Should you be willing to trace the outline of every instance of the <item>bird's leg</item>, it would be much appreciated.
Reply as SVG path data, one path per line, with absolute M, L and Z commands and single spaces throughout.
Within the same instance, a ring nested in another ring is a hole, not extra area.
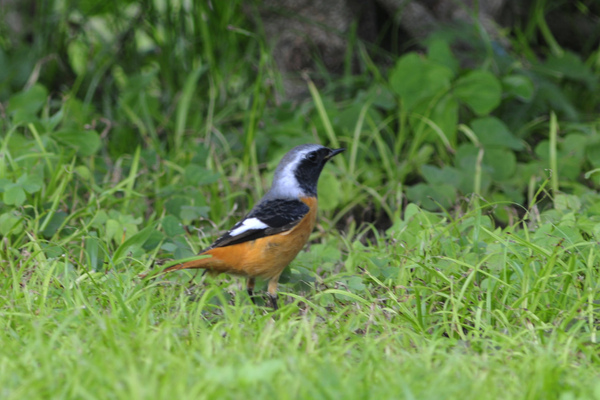
M 247 280 L 247 292 L 250 297 L 250 298 L 255 305 L 256 305 L 256 301 L 253 294 L 255 285 L 255 278 L 251 277 L 250 276 Z
M 279 276 L 276 276 L 269 281 L 268 288 L 268 295 L 272 306 L 274 311 L 278 310 L 277 297 L 277 289 Z
M 200 271 L 196 271 L 195 273 L 188 283 L 189 286 L 190 284 L 190 288 L 192 283 L 194 281 L 197 276 L 199 272 Z M 205 270 L 207 269 L 203 270 L 201 277 L 204 278 L 204 277 L 208 271 L 209 270 Z M 204 283 L 204 280 L 203 281 Z
M 193 282 L 197 276 L 200 271 L 196 271 L 194 275 L 188 283 L 188 288 L 187 286 L 186 291 L 189 295 L 191 301 L 195 301 L 198 297 L 199 296 L 195 293 L 194 288 Z M 206 269 L 202 271 L 201 279 L 201 283 L 196 287 L 206 286 L 206 277 L 205 279 L 206 274 L 211 272 L 210 271 Z

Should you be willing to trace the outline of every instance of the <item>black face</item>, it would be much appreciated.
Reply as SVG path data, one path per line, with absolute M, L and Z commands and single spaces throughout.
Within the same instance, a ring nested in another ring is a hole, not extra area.
M 312 196 L 317 196 L 317 183 L 322 170 L 325 164 L 334 156 L 346 150 L 342 148 L 333 150 L 328 148 L 321 148 L 306 154 L 299 164 L 295 172 L 295 176 L 303 191 Z

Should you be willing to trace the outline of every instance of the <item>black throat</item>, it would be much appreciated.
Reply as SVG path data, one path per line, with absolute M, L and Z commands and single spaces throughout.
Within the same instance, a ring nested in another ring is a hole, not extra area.
M 301 189 L 308 195 L 312 197 L 317 197 L 317 183 L 322 170 L 327 160 L 320 160 L 316 163 L 310 161 L 306 159 L 300 160 L 300 162 L 295 171 L 295 176 Z

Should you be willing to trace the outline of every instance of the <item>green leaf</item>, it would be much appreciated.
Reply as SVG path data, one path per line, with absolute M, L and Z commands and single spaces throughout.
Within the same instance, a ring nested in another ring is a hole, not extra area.
M 554 197 L 554 205 L 555 209 L 565 211 L 571 210 L 577 212 L 581 209 L 581 201 L 578 196 L 558 193 Z
M 183 259 L 191 257 L 195 255 L 193 251 L 188 248 L 183 248 L 179 247 L 173 252 L 173 257 L 177 259 Z
M 5 188 L 10 185 L 14 183 L 10 181 L 10 180 L 2 178 L 0 178 L 0 193 L 5 191 Z
M 502 203 L 493 209 L 493 214 L 494 218 L 506 224 L 509 219 L 509 214 L 506 207 L 503 203 L 508 203 L 511 199 L 503 193 L 499 192 L 493 192 L 485 198 L 487 199 L 492 203 Z
M 97 271 L 101 269 L 102 264 L 104 260 L 104 257 L 100 250 L 102 245 L 101 241 L 96 236 L 90 236 L 85 239 L 85 250 L 87 257 L 89 265 L 93 271 Z
M 183 206 L 189 205 L 190 199 L 183 196 L 171 196 L 165 203 L 164 207 L 167 213 L 183 218 L 180 214 Z
M 82 126 L 88 123 L 93 117 L 95 112 L 95 108 L 90 104 L 85 103 L 76 97 L 72 96 L 65 99 L 63 105 L 61 109 L 64 114 L 62 118 L 65 121 L 69 121 L 72 126 Z
M 340 252 L 338 248 L 333 245 L 329 244 L 316 244 L 310 246 L 310 258 L 318 264 L 325 262 L 338 262 L 342 257 Z
M 220 177 L 220 173 L 211 171 L 198 165 L 194 164 L 190 164 L 184 168 L 184 174 L 185 182 L 190 185 L 196 186 L 210 184 L 218 181 Z
M 454 74 L 458 73 L 460 66 L 459 62 L 453 54 L 451 49 L 449 45 L 445 40 L 439 39 L 433 39 L 428 45 L 428 58 L 432 61 L 445 66 L 450 69 Z
M 473 110 L 478 115 L 485 115 L 492 111 L 500 104 L 502 91 L 500 83 L 496 77 L 490 72 L 482 70 L 475 70 L 460 78 L 456 83 L 454 90 L 454 95 Z
M 162 225 L 166 235 L 170 238 L 185 233 L 185 231 L 181 225 L 181 223 L 176 217 L 171 215 L 166 215 L 162 220 Z
M 586 155 L 593 166 L 597 159 L 596 156 L 600 156 L 600 146 L 589 143 L 589 139 L 585 135 L 577 134 L 571 134 L 564 138 L 559 147 L 557 156 L 559 160 L 558 167 L 559 178 L 562 180 L 576 180 L 579 175 L 582 171 Z M 548 140 L 542 140 L 537 145 L 534 150 L 539 159 L 543 161 L 546 168 L 549 166 L 550 150 L 550 144 Z
M 79 176 L 80 176 L 82 180 L 86 181 L 90 181 L 92 178 L 92 173 L 88 167 L 84 165 L 80 165 L 76 167 L 75 168 L 75 173 Z
M 453 167 L 445 166 L 441 169 L 435 166 L 429 165 L 423 165 L 421 168 L 421 172 L 423 176 L 427 182 L 434 185 L 439 184 L 449 184 L 454 187 L 458 187 L 461 180 L 461 175 L 460 171 Z
M 169 252 L 173 252 L 179 247 L 174 243 L 170 242 L 166 242 L 161 245 L 161 250 L 163 250 Z
M 21 113 L 26 114 L 34 115 L 38 113 L 46 102 L 48 96 L 48 92 L 46 88 L 39 84 L 34 84 L 32 87 L 25 91 L 13 95 L 9 100 L 9 104 L 7 108 L 8 113 L 14 113 L 18 111 Z
M 395 93 L 400 96 L 405 107 L 410 110 L 420 102 L 448 89 L 454 74 L 448 67 L 432 62 L 414 53 L 411 53 L 400 58 L 391 73 L 390 78 L 390 84 Z
M 27 193 L 34 193 L 40 190 L 41 190 L 42 186 L 43 186 L 43 182 L 42 178 L 38 175 L 30 175 L 24 174 L 26 175 L 22 175 L 26 178 L 22 181 L 24 182 L 19 182 L 23 188 Z
M 493 180 L 498 181 L 502 181 L 512 177 L 516 170 L 516 158 L 515 153 L 507 149 L 495 148 L 497 149 L 486 149 L 483 158 L 483 165 L 489 172 Z
M 385 110 L 393 110 L 396 106 L 396 102 L 393 94 L 389 87 L 381 84 L 375 84 L 370 87 L 368 91 L 367 98 L 372 99 L 372 104 L 376 107 Z M 295 121 L 293 121 L 295 125 L 299 124 Z
M 438 184 L 434 185 L 419 183 L 419 184 L 406 188 L 406 196 L 411 201 L 422 205 L 424 209 L 433 210 L 439 210 L 440 206 L 447 209 L 455 203 L 456 199 L 456 189 L 452 186 L 448 184 Z
M 459 146 L 455 155 L 455 164 L 459 169 L 466 170 L 475 170 L 479 149 L 470 143 L 464 143 Z
M 123 234 L 123 228 L 121 224 L 118 220 L 110 219 L 106 221 L 105 236 L 107 240 L 113 240 L 117 243 L 121 243 L 121 238 Z
M 96 212 L 96 213 L 93 217 L 90 226 L 95 228 L 101 230 L 105 227 L 104 226 L 109 219 L 109 217 L 106 211 L 101 209 Z
M 5 213 L 0 216 L 0 234 L 4 237 L 10 234 L 18 234 L 22 232 L 23 228 L 22 224 L 20 224 L 21 218 L 16 216 L 11 213 Z
M 560 74 L 567 78 L 586 84 L 589 90 L 595 90 L 598 82 L 598 79 L 591 68 L 584 64 L 579 55 L 568 51 L 559 56 L 550 55 L 545 62 L 544 67 L 551 71 L 553 75 Z
M 186 262 L 182 260 L 180 260 L 192 257 L 198 259 L 198 255 L 191 250 L 189 245 L 183 237 L 179 235 L 179 237 L 172 239 L 173 243 L 176 247 L 174 248 L 173 253 L 174 258 L 180 262 Z M 168 265 L 170 264 L 166 264 L 165 267 Z M 207 256 L 202 256 L 205 257 Z M 172 265 L 175 263 L 171 264 Z
M 350 291 L 354 293 L 358 292 L 362 292 L 365 290 L 366 286 L 363 282 L 361 277 L 357 276 L 347 278 L 346 283 L 347 284 L 349 291 Z
M 114 254 L 113 258 L 113 262 L 116 264 L 120 262 L 125 257 L 129 254 L 134 253 L 141 248 L 146 241 L 155 230 L 153 226 L 149 226 L 134 235 L 128 239 L 122 244 L 118 247 Z
M 76 150 L 79 155 L 84 156 L 88 156 L 92 155 L 98 151 L 101 145 L 99 134 L 92 130 L 80 130 L 70 129 L 68 130 L 61 130 L 52 134 L 52 137 L 59 142 Z
M 89 49 L 87 44 L 80 40 L 76 39 L 69 43 L 67 49 L 67 53 L 71 67 L 75 73 L 79 76 L 84 75 L 87 70 L 87 65 Z
M 579 133 L 567 134 L 561 144 L 561 149 L 565 156 L 569 157 L 573 157 L 579 159 L 583 161 L 587 147 L 591 144 L 592 141 L 589 136 Z
M 586 156 L 594 168 L 600 168 L 600 143 L 596 143 L 596 144 L 589 145 L 586 149 Z
M 115 210 L 110 210 L 109 212 L 109 216 L 118 220 L 121 224 L 126 225 L 131 225 L 135 226 L 140 224 L 144 221 L 143 217 L 139 216 L 137 217 L 133 215 L 129 214 L 121 214 L 119 211 Z M 135 233 L 137 233 L 137 229 L 136 228 Z
M 43 237 L 49 238 L 53 236 L 58 230 L 60 228 L 67 217 L 67 213 L 61 210 L 53 214 L 52 217 L 42 233 Z
M 153 231 L 147 241 L 144 243 L 143 248 L 146 252 L 150 252 L 158 248 L 159 245 L 166 239 L 165 235 L 158 231 Z
M 456 145 L 456 136 L 458 121 L 458 116 L 459 106 L 454 97 L 449 94 L 440 99 L 440 100 L 433 108 L 430 118 L 441 130 L 452 146 Z
M 558 164 L 559 176 L 560 180 L 576 181 L 582 170 L 583 159 L 578 158 L 570 156 L 562 156 L 559 153 L 560 161 Z
M 472 193 L 474 189 L 474 184 L 475 174 L 479 149 L 470 143 L 464 143 L 459 146 L 455 155 L 455 166 L 460 170 L 462 178 L 459 188 L 462 193 L 467 194 Z M 485 168 L 485 152 L 482 164 L 481 189 L 481 193 L 485 193 L 491 184 L 491 179 L 488 171 L 490 168 Z
M 530 102 L 533 97 L 534 91 L 534 87 L 533 83 L 529 77 L 522 75 L 510 75 L 503 78 L 502 81 L 503 87 L 505 92 L 509 93 L 526 102 Z
M 18 206 L 22 205 L 25 201 L 26 197 L 25 192 L 21 186 L 15 183 L 10 184 L 5 186 L 3 201 L 8 205 L 14 205 Z
M 40 121 L 44 125 L 45 131 L 49 132 L 54 131 L 57 126 L 63 121 L 64 112 L 64 108 L 62 108 L 59 110 L 53 115 Z
M 558 114 L 559 110 L 564 119 L 577 120 L 579 117 L 579 111 L 575 106 L 565 90 L 559 86 L 548 80 L 543 80 L 538 83 L 538 89 L 534 101 L 536 103 L 543 104 L 544 110 L 555 110 Z
M 564 226 L 566 225 L 562 224 L 554 228 L 553 235 L 559 238 L 565 239 L 567 244 L 572 244 L 584 242 L 583 238 L 577 228 L 569 226 Z
M 458 114 L 459 108 L 458 103 L 452 94 L 447 94 L 440 99 L 432 108 L 430 104 L 426 102 L 422 102 L 415 106 L 413 115 L 411 119 L 411 124 L 416 127 L 420 126 L 423 122 L 422 116 L 428 119 L 429 122 L 438 128 L 451 146 L 456 145 L 456 136 L 458 120 Z M 424 132 L 429 141 L 435 142 L 439 142 L 440 138 L 439 133 L 431 126 L 425 123 Z
M 58 245 L 49 243 L 41 243 L 41 246 L 46 257 L 50 259 L 56 259 L 60 257 L 64 254 L 66 253 L 66 249 Z
M 319 204 L 319 208 L 326 211 L 335 209 L 341 203 L 341 195 L 342 193 L 340 180 L 332 173 L 327 170 L 325 170 L 322 174 L 318 182 Z
M 204 218 L 208 217 L 208 212 L 210 211 L 210 207 L 206 206 L 184 206 L 186 205 L 180 207 L 180 211 L 179 214 L 183 222 L 184 221 L 192 221 L 196 220 L 200 218 Z
M 521 141 L 513 135 L 505 124 L 500 120 L 494 117 L 487 117 L 473 120 L 471 126 L 474 132 L 483 146 L 492 148 L 497 147 L 503 148 L 506 147 L 516 150 L 522 150 L 524 147 Z

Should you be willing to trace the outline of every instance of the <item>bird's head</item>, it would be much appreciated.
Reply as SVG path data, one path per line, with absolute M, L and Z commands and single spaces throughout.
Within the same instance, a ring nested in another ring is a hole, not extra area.
M 309 197 L 316 197 L 317 193 L 317 183 L 322 170 L 324 166 L 331 158 L 345 150 L 344 148 L 336 149 L 332 149 L 316 144 L 304 144 L 296 147 L 289 151 L 282 159 L 276 168 L 272 186 L 269 192 L 270 197 L 292 198 Z

